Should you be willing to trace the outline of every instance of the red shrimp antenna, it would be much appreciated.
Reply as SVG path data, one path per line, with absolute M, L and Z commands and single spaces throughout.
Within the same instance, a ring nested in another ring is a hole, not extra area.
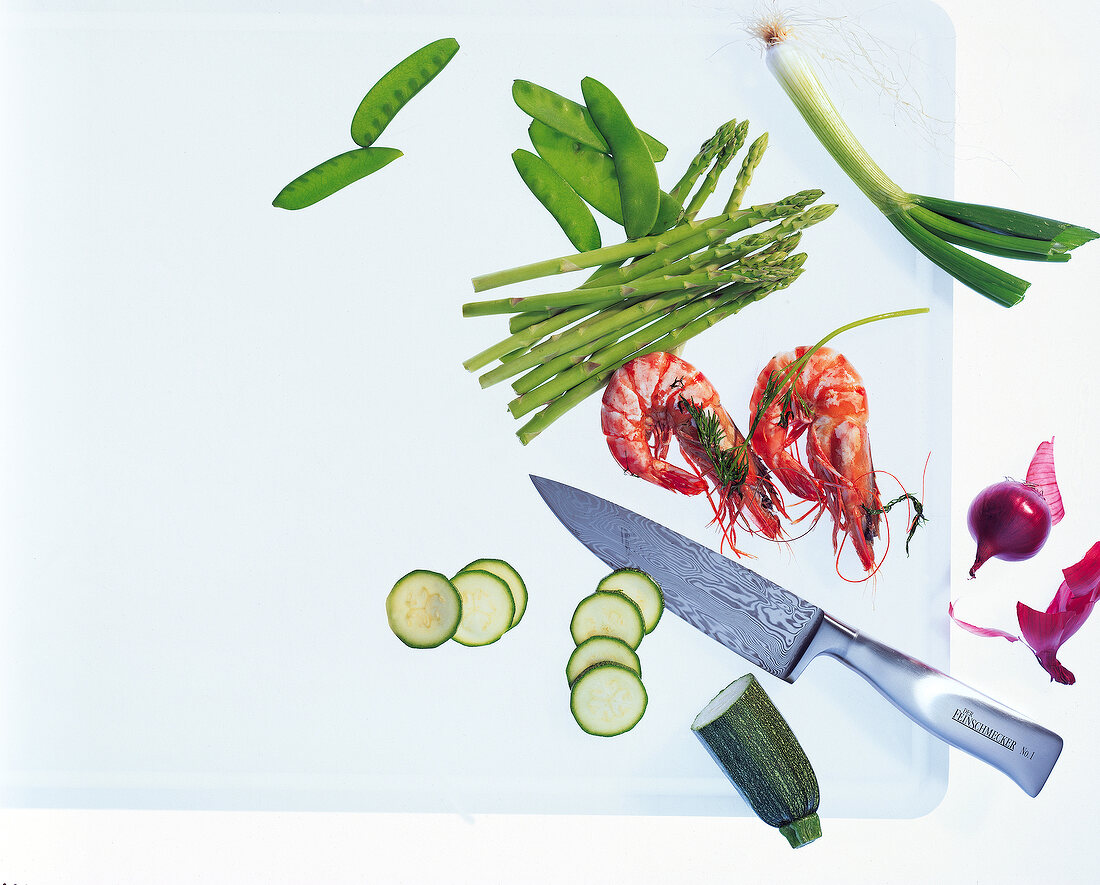
M 883 564 L 891 546 L 891 526 L 887 515 L 894 505 L 904 500 L 907 507 L 907 524 L 909 528 L 907 539 L 907 545 L 917 527 L 925 520 L 922 502 L 925 495 L 926 477 L 931 451 L 926 457 L 922 473 L 921 495 L 919 499 L 910 494 L 897 476 L 887 471 L 872 471 L 876 475 L 880 473 L 889 477 L 897 484 L 903 494 L 879 508 L 886 528 L 885 535 L 885 548 L 874 568 L 863 577 L 858 579 L 850 578 L 841 573 L 839 563 L 842 550 L 847 539 L 847 533 L 841 542 L 837 551 L 835 566 L 838 576 L 849 583 L 862 583 L 875 577 Z M 914 514 L 914 505 L 917 509 Z
M 843 574 L 840 569 L 840 560 L 844 547 L 848 540 L 848 534 L 845 533 L 837 548 L 834 565 L 836 573 L 843 581 L 853 584 L 860 584 L 875 579 L 884 562 L 891 545 L 891 534 L 888 520 L 883 520 L 886 526 L 885 541 L 885 548 L 873 568 L 860 578 L 851 578 Z
M 729 509 L 725 494 L 721 494 L 721 503 L 716 503 L 713 496 L 718 492 L 713 489 L 707 483 L 706 498 L 713 512 L 713 517 L 709 525 L 717 524 L 720 528 L 721 540 L 718 552 L 724 552 L 727 543 L 731 552 L 738 557 L 757 558 L 746 551 L 740 550 L 736 545 L 735 520 L 728 520 Z M 699 477 L 705 481 L 705 474 L 688 458 L 689 464 Z

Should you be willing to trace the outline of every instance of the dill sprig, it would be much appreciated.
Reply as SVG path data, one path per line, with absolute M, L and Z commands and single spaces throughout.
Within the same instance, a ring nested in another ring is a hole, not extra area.
M 909 545 L 919 526 L 927 522 L 927 518 L 924 514 L 923 504 L 917 497 L 910 493 L 905 493 L 878 508 L 873 508 L 863 505 L 864 509 L 869 517 L 881 514 L 886 514 L 896 505 L 908 499 L 913 509 L 913 517 L 908 528 L 905 547 L 907 556 L 909 555 Z
M 751 440 L 760 421 L 776 399 L 782 396 L 782 407 L 777 423 L 786 430 L 793 418 L 793 402 L 794 390 L 792 381 L 793 375 L 788 372 L 783 373 L 773 370 L 769 375 L 759 403 L 748 428 L 746 438 Z
M 779 422 L 785 429 L 793 417 L 792 405 L 795 394 L 790 373 L 772 372 L 769 376 L 765 389 L 744 439 L 736 444 L 725 445 L 726 436 L 716 413 L 701 409 L 698 405 L 681 395 L 679 402 L 679 407 L 690 415 L 698 433 L 700 442 L 723 488 L 739 489 L 748 478 L 751 440 L 760 421 L 775 399 L 782 397 L 783 406 Z
M 694 402 L 681 395 L 678 406 L 690 416 L 698 434 L 700 443 L 710 462 L 717 480 L 723 488 L 739 489 L 748 477 L 748 460 L 747 441 L 741 445 L 725 446 L 726 436 L 718 416 L 715 412 L 701 408 Z

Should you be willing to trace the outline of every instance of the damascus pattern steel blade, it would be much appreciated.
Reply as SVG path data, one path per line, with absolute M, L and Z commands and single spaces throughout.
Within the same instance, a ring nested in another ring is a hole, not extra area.
M 823 611 L 747 568 L 647 518 L 587 492 L 541 477 L 531 476 L 534 485 L 560 522 L 611 569 L 633 567 L 649 573 L 662 588 L 667 608 L 704 633 L 773 675 L 793 682 L 791 674 L 821 622 Z

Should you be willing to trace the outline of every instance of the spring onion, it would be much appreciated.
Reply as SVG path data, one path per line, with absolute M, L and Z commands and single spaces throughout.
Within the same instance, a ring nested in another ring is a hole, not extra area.
M 908 193 L 891 180 L 865 150 L 841 116 L 822 85 L 807 55 L 796 44 L 789 21 L 779 14 L 758 22 L 752 30 L 765 44 L 767 66 L 824 147 L 857 186 L 912 245 L 957 280 L 1007 308 L 1021 302 L 1029 283 L 963 250 L 969 249 L 1000 257 L 1055 262 L 1068 260 L 1070 251 L 1100 235 L 1087 228 L 1017 211 Z

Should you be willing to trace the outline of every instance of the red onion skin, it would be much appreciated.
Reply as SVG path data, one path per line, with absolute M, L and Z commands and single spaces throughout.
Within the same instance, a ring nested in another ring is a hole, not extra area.
M 967 519 L 970 532 L 977 544 L 976 558 L 968 574 L 973 578 L 978 568 L 990 558 L 997 558 L 1009 561 L 1025 560 L 1037 554 L 1046 543 L 1052 523 L 1051 511 L 1042 495 L 1029 485 L 1010 479 L 990 486 L 980 492 L 970 506 Z

